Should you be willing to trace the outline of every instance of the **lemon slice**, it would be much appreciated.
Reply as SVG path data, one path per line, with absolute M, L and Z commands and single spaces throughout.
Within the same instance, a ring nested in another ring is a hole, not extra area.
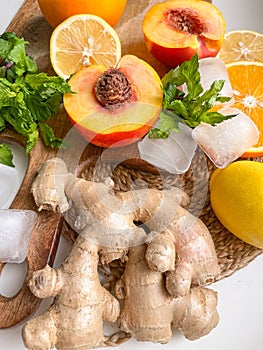
M 52 33 L 50 41 L 50 58 L 54 71 L 62 78 L 67 79 L 73 74 L 83 67 L 95 64 L 102 65 L 105 67 L 115 67 L 121 56 L 121 46 L 119 37 L 115 30 L 105 21 L 101 18 L 97 16 L 89 14 L 84 14 L 80 15 L 75 15 L 70 17 L 61 23 Z
M 263 34 L 259 33 L 255 31 L 245 30 L 237 30 L 235 31 L 231 31 L 225 34 L 224 42 L 219 52 L 219 57 L 223 62 L 228 63 L 236 61 L 256 61 L 263 62 Z

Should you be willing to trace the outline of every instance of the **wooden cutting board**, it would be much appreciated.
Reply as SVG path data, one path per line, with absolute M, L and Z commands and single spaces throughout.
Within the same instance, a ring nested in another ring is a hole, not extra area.
M 27 256 L 28 272 L 22 288 L 15 296 L 8 298 L 0 295 L 0 328 L 6 328 L 14 325 L 28 317 L 39 307 L 40 300 L 33 296 L 27 286 L 28 279 L 32 272 L 43 267 L 47 264 L 53 265 L 61 229 L 62 219 L 59 215 L 43 211 L 38 214 L 38 220 L 34 230 L 29 252 Z M 6 30 L 12 31 L 29 41 L 28 52 L 37 62 L 41 71 L 54 74 L 49 58 L 49 41 L 52 30 L 43 17 L 38 6 L 37 0 L 26 0 Z M 168 68 L 162 65 L 154 59 L 145 47 L 141 26 L 142 19 L 147 10 L 159 0 L 128 0 L 124 15 L 116 27 L 122 44 L 122 54 L 134 54 L 150 63 L 158 72 L 162 76 Z M 42 162 L 57 155 L 58 151 L 45 147 L 40 139 L 29 157 L 29 165 L 20 189 L 11 206 L 12 208 L 37 210 L 30 189 L 33 180 L 37 169 Z M 140 160 L 136 144 L 120 149 L 104 153 L 103 161 L 125 160 L 126 165 L 154 172 L 158 171 L 148 164 Z M 82 151 L 81 161 L 102 158 L 103 149 L 86 143 L 77 135 L 73 132 L 76 143 Z M 63 138 L 73 129 L 63 109 L 52 120 L 52 126 L 55 131 L 56 136 Z M 0 139 L 24 144 L 24 140 L 12 132 L 0 134 Z M 72 147 L 68 152 L 62 154 L 67 159 L 69 164 L 75 164 L 76 147 Z M 4 266 L 0 262 L 0 274 Z

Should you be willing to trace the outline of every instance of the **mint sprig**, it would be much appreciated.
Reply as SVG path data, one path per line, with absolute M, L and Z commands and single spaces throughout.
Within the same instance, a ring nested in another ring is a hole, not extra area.
M 204 90 L 201 84 L 201 79 L 199 67 L 198 57 L 196 53 L 191 60 L 183 62 L 181 65 L 171 70 L 162 79 L 164 97 L 163 98 L 163 110 L 159 116 L 158 127 L 150 130 L 149 137 L 154 138 L 168 138 L 171 131 L 177 132 L 179 129 L 179 121 L 183 122 L 190 127 L 194 128 L 202 122 L 208 123 L 214 126 L 215 125 L 234 116 L 235 115 L 224 115 L 215 111 L 210 111 L 216 102 L 224 103 L 230 100 L 230 97 L 222 96 L 220 94 L 225 82 L 224 80 L 217 80 L 213 82 L 208 90 L 204 91 Z M 184 83 L 186 86 L 187 94 L 178 88 L 183 85 Z
M 17 37 L 16 33 L 6 32 L 0 36 L 0 58 L 2 63 L 0 66 L 0 132 L 9 126 L 26 139 L 26 154 L 28 155 L 38 140 L 40 135 L 46 145 L 52 147 L 58 147 L 62 145 L 62 140 L 55 137 L 53 131 L 50 126 L 46 123 L 53 115 L 57 113 L 63 98 L 63 94 L 71 91 L 70 87 L 64 79 L 56 76 L 49 76 L 45 73 L 39 73 L 37 65 L 33 59 L 26 54 L 26 47 L 29 43 L 22 38 Z M 0 147 L 0 163 L 7 165 L 11 165 L 10 156 L 12 153 L 9 147 L 6 145 Z

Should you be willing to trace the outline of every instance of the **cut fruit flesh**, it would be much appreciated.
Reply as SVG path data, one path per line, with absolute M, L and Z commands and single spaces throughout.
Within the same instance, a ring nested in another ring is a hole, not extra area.
M 233 91 L 234 102 L 231 107 L 240 109 L 254 121 L 260 132 L 260 136 L 257 145 L 247 150 L 243 157 L 254 157 L 263 155 L 263 79 L 262 81 L 263 73 L 263 63 L 246 61 L 239 61 L 227 64 L 228 72 Z
M 219 57 L 223 62 L 228 63 L 236 61 L 254 61 L 263 62 L 263 34 L 255 31 L 245 30 L 237 30 L 226 33 L 224 41 L 221 48 L 219 52 Z
M 153 55 L 161 62 L 169 66 L 174 67 L 186 60 L 189 60 L 196 53 L 198 53 L 199 58 L 216 56 L 222 44 L 224 37 L 226 24 L 220 11 L 213 5 L 207 2 L 199 0 L 170 0 L 154 5 L 146 14 L 143 21 L 143 29 L 146 46 Z
M 73 74 L 82 68 L 94 64 L 98 64 L 107 67 L 114 67 L 121 57 L 121 46 L 119 38 L 116 32 L 109 24 L 99 17 L 86 14 L 73 16 L 63 22 L 53 31 L 50 42 L 50 56 L 52 65 L 56 73 L 65 79 L 69 78 Z
M 164 2 L 153 7 L 146 15 L 143 22 L 144 34 L 154 42 L 158 42 L 159 46 L 170 47 L 191 47 L 193 48 L 198 47 L 198 36 L 206 37 L 211 40 L 216 40 L 221 39 L 222 27 L 225 27 L 224 20 L 218 18 L 219 10 L 213 5 L 211 15 L 215 15 L 212 21 L 211 16 L 207 17 L 207 5 L 205 2 L 197 0 L 189 1 L 172 0 L 170 1 Z M 172 20 L 168 21 L 169 13 L 173 13 L 175 7 L 179 15 L 181 13 L 182 18 L 178 20 L 181 25 L 172 25 Z M 192 8 L 187 8 L 187 2 L 190 2 Z M 188 23 L 184 23 L 183 21 L 188 21 Z M 189 28 L 190 24 L 191 22 L 191 29 Z
M 125 144 L 132 143 L 144 136 L 156 121 L 161 109 L 163 96 L 160 79 L 157 73 L 147 63 L 136 57 L 131 55 L 126 55 L 121 58 L 118 67 L 118 71 L 122 73 L 129 81 L 131 88 L 131 95 L 127 101 L 115 105 L 105 106 L 101 105 L 96 97 L 95 90 L 96 83 L 106 70 L 103 66 L 94 65 L 84 68 L 77 73 L 69 80 L 72 90 L 76 94 L 65 94 L 64 99 L 64 106 L 72 122 L 84 137 L 87 138 L 90 142 L 108 147 L 118 143 L 118 148 L 123 139 Z

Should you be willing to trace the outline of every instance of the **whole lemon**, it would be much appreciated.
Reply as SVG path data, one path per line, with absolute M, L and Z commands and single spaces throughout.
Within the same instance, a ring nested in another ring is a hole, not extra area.
M 231 164 L 227 167 L 223 169 L 216 169 L 213 173 L 210 180 L 210 199 L 212 207 L 217 217 L 228 230 L 242 240 L 258 248 L 263 248 L 263 164 L 259 162 L 246 160 L 248 161 L 238 161 Z

